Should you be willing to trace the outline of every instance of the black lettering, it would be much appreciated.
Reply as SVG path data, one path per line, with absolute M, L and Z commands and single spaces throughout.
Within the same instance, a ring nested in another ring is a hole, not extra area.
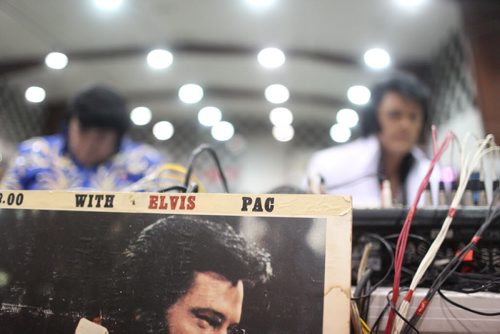
M 252 203 L 252 199 L 249 197 L 242 197 L 242 206 L 241 211 L 248 211 L 248 206 Z
M 17 205 L 21 205 L 22 204 L 24 199 L 24 195 L 21 193 L 19 193 L 16 197 L 16 203 Z
M 274 208 L 274 198 L 267 198 L 265 202 L 265 210 L 268 212 L 272 212 Z
M 107 208 L 113 208 L 113 203 L 115 195 L 105 195 L 105 202 L 104 207 Z
M 96 207 L 99 207 L 97 208 L 101 207 L 101 200 L 105 199 L 104 198 L 104 195 L 95 195 L 95 197 L 97 204 L 96 202 Z
M 8 205 L 12 205 L 14 203 L 15 199 L 15 195 L 12 193 L 10 193 L 7 198 L 7 203 Z
M 75 194 L 76 207 L 83 207 L 86 199 L 87 197 L 87 195 Z
M 261 199 L 258 196 L 255 201 L 254 207 L 253 207 L 252 211 L 255 212 L 261 212 L 263 211 Z
M 92 203 L 94 195 L 89 195 L 89 199 L 87 207 L 91 208 L 92 206 L 93 208 L 93 203 Z

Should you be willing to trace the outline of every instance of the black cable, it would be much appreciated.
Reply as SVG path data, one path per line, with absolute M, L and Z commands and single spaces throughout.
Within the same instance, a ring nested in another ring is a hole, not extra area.
M 387 302 L 392 310 L 394 310 L 395 314 L 401 318 L 409 328 L 411 328 L 415 333 L 419 334 L 420 332 L 401 314 L 399 312 L 394 304 L 392 304 L 390 297 L 393 291 L 391 290 L 386 296 L 386 298 Z M 400 291 L 403 292 L 403 290 Z
M 386 303 L 385 307 L 384 308 L 377 318 L 373 325 L 372 324 L 371 329 L 369 333 L 369 334 L 376 333 L 381 320 L 382 320 L 383 316 L 388 309 L 389 307 L 389 303 Z
M 373 272 L 372 268 L 368 268 L 364 273 L 356 287 L 355 292 L 354 290 L 353 299 L 357 301 L 356 302 L 359 312 L 360 316 L 364 319 L 366 319 L 366 317 L 364 317 L 365 312 L 365 306 L 366 306 L 365 302 L 367 298 L 359 298 L 363 291 L 370 287 L 369 286 L 370 278 Z
M 326 186 L 326 190 L 332 190 L 346 186 L 351 185 L 355 185 L 355 184 L 363 182 L 365 179 L 370 178 L 376 177 L 378 178 L 383 177 L 383 174 L 379 173 L 371 173 L 369 174 L 368 174 L 357 177 L 345 182 Z
M 362 311 L 361 315 L 363 319 L 368 319 L 368 315 L 371 297 L 369 294 L 363 301 L 362 304 Z M 369 280 L 365 288 L 365 289 L 369 291 L 371 289 L 371 285 Z
M 439 274 L 429 289 L 423 300 L 428 304 L 441 287 L 446 281 L 458 268 L 462 262 L 465 255 L 470 251 L 476 248 L 476 244 L 481 238 L 483 233 L 496 218 L 500 217 L 500 209 L 492 210 L 493 207 L 496 202 L 496 198 L 500 193 L 500 187 L 495 192 L 486 218 L 474 235 L 470 242 L 456 255 L 452 259 Z M 410 320 L 411 325 L 416 325 L 423 315 L 423 311 L 418 314 L 416 310 Z M 404 326 L 402 333 L 408 333 L 409 329 L 408 326 Z
M 484 316 L 499 316 L 500 314 L 500 312 L 493 312 L 491 313 L 479 311 L 469 308 L 454 301 L 445 296 L 441 290 L 439 289 L 438 288 L 438 293 L 444 300 L 453 305 L 457 307 L 472 313 Z
M 187 188 L 183 186 L 177 185 L 173 185 L 175 186 L 172 186 L 158 190 L 159 193 L 163 193 L 173 191 L 178 191 L 182 193 L 186 193 L 187 192 Z
M 500 280 L 496 279 L 488 281 L 485 283 L 484 281 L 474 280 L 474 282 L 476 282 L 480 284 L 481 285 L 477 287 L 467 288 L 462 288 L 458 289 L 458 291 L 466 294 L 471 294 L 483 291 L 487 291 L 491 288 L 500 285 Z M 464 280 L 463 277 L 462 280 Z
M 188 169 L 186 174 L 184 183 L 184 187 L 188 188 L 191 177 L 193 171 L 195 159 L 202 153 L 206 151 L 211 155 L 216 164 L 221 180 L 225 193 L 229 193 L 228 184 L 219 160 L 215 151 L 212 147 L 207 144 L 202 144 L 195 149 L 192 153 L 188 165 Z
M 391 246 L 390 245 L 384 238 L 379 235 L 371 233 L 367 233 L 369 234 L 364 234 L 363 237 L 371 238 L 376 240 L 380 242 L 387 250 L 391 258 L 391 263 L 387 271 L 383 277 L 376 283 L 375 283 L 367 293 L 358 297 L 352 298 L 350 299 L 353 300 L 363 299 L 370 296 L 373 292 L 375 290 L 385 281 L 392 271 L 394 264 L 394 253 Z
M 373 272 L 374 271 L 370 268 L 368 268 L 363 275 L 359 281 L 359 282 L 357 285 L 353 295 L 353 299 L 361 299 L 361 293 L 364 289 L 364 287 L 368 284 L 370 277 Z
M 425 238 L 419 235 L 413 234 L 411 233 L 407 235 L 409 236 L 407 237 L 422 241 L 423 242 L 428 246 L 430 247 L 431 243 L 430 241 L 429 241 Z M 383 237 L 386 239 L 397 239 L 399 238 L 399 234 L 392 234 L 387 236 Z

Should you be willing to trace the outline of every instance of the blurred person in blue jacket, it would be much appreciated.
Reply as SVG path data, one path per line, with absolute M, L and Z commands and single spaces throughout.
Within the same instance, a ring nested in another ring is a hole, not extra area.
M 363 137 L 350 143 L 325 149 L 313 154 L 308 167 L 308 176 L 315 178 L 320 177 L 324 182 L 327 194 L 352 195 L 354 207 L 387 207 L 393 204 L 408 205 L 412 203 L 417 193 L 418 188 L 431 162 L 417 145 L 424 140 L 429 131 L 429 112 L 428 108 L 429 94 L 427 88 L 414 77 L 408 74 L 399 74 L 375 85 L 371 91 L 371 99 L 361 116 L 361 128 Z M 436 168 L 431 178 L 431 187 L 434 200 L 437 196 L 439 173 Z M 391 187 L 392 203 L 383 203 L 382 186 L 384 182 Z M 423 195 L 418 205 L 430 205 L 433 203 L 424 203 Z
M 19 146 L 17 156 L 8 169 L 0 185 L 0 189 L 48 190 L 66 189 L 119 190 L 135 182 L 160 165 L 163 159 L 159 152 L 147 145 L 134 142 L 125 136 L 130 126 L 128 110 L 124 98 L 109 88 L 102 86 L 94 86 L 77 94 L 69 104 L 67 121 L 61 134 L 42 137 L 36 137 L 23 142 Z

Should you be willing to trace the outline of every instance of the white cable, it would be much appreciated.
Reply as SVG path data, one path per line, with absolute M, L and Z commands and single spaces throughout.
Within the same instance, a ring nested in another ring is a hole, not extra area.
M 450 206 L 450 210 L 456 210 L 465 191 L 470 175 L 482 157 L 490 151 L 486 149 L 488 144 L 494 144 L 492 135 L 488 135 L 483 141 L 470 160 L 469 161 L 470 152 L 462 155 L 462 162 L 459 185 L 455 195 Z M 419 283 L 421 279 L 434 259 L 447 234 L 450 225 L 453 220 L 453 215 L 447 215 L 441 229 L 420 264 L 412 280 L 409 291 L 414 291 Z M 405 297 L 399 307 L 398 311 L 406 318 L 410 306 L 411 298 L 409 302 Z M 397 334 L 401 331 L 405 324 L 401 318 L 397 318 L 392 332 Z M 467 142 L 470 135 L 466 135 L 464 139 L 464 148 L 461 152 L 464 153 Z

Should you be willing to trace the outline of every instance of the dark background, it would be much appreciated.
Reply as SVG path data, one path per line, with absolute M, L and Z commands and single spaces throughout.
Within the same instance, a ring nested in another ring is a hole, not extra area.
M 19 210 L 0 210 L 0 299 L 2 306 L 0 313 L 0 327 L 3 333 L 73 333 L 81 317 L 92 318 L 100 313 L 103 303 L 112 293 L 106 288 L 113 278 L 112 271 L 124 250 L 143 228 L 158 220 L 162 215 L 141 214 Z M 323 300 L 324 255 L 318 256 L 308 247 L 305 238 L 312 221 L 305 219 L 272 219 L 262 221 L 264 234 L 256 241 L 271 253 L 274 276 L 267 284 L 246 289 L 245 294 L 242 327 L 247 329 L 247 333 L 321 333 Z M 229 223 L 239 231 L 240 226 L 239 217 L 215 217 Z M 103 325 L 110 321 L 103 310 Z

